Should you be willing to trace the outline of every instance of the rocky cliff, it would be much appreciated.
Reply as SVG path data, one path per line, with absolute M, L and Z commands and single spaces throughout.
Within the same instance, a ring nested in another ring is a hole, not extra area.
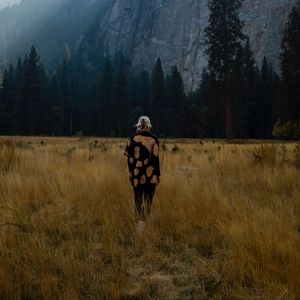
M 206 58 L 204 54 L 204 46 L 202 45 L 204 30 L 207 24 L 209 12 L 207 6 L 207 0 L 113 0 L 109 6 L 105 15 L 101 20 L 97 32 L 97 37 L 93 44 L 105 43 L 112 52 L 122 48 L 132 59 L 133 67 L 137 69 L 150 69 L 158 56 L 163 62 L 166 72 L 173 65 L 177 64 L 181 71 L 188 89 L 195 89 L 199 83 L 202 69 L 206 64 Z M 245 22 L 245 33 L 249 35 L 259 64 L 265 55 L 276 65 L 278 65 L 282 32 L 289 12 L 297 0 L 245 0 L 241 12 L 241 17 Z
M 206 66 L 206 57 L 204 53 L 203 38 L 204 30 L 207 25 L 209 12 L 207 6 L 207 0 L 49 0 L 22 0 L 21 4 L 0 11 L 0 67 L 10 61 L 14 61 L 17 56 L 23 56 L 31 45 L 35 45 L 46 66 L 56 65 L 58 60 L 62 58 L 66 43 L 76 53 L 89 61 L 93 66 L 98 67 L 98 56 L 102 56 L 103 49 L 109 48 L 113 55 L 117 50 L 123 50 L 132 60 L 132 69 L 139 70 L 143 69 L 150 70 L 159 56 L 164 64 L 165 71 L 169 71 L 170 67 L 176 64 L 182 72 L 187 89 L 194 89 L 198 86 L 202 72 L 202 68 Z M 298 0 L 244 0 L 241 12 L 241 17 L 245 22 L 245 33 L 249 35 L 259 64 L 265 55 L 274 63 L 275 69 L 278 65 L 282 32 L 289 12 Z

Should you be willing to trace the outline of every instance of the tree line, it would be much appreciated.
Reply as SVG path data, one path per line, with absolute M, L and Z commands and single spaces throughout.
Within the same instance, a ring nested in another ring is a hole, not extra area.
M 182 77 L 177 67 L 173 66 L 169 72 L 164 73 L 163 62 L 158 58 L 152 70 L 144 70 L 137 75 L 130 67 L 130 59 L 120 51 L 112 58 L 107 52 L 100 61 L 98 68 L 91 69 L 77 58 L 72 58 L 68 52 L 54 72 L 49 73 L 44 67 L 34 46 L 23 60 L 19 58 L 15 65 L 11 64 L 4 73 L 0 91 L 0 135 L 54 135 L 71 136 L 78 134 L 104 136 L 126 136 L 134 130 L 133 125 L 139 116 L 145 114 L 150 116 L 153 121 L 155 133 L 160 136 L 171 137 L 186 137 L 269 138 L 275 136 L 294 138 L 298 137 L 300 124 L 300 65 L 299 50 L 300 7 L 299 3 L 291 12 L 284 33 L 281 46 L 282 50 L 280 60 L 280 74 L 276 73 L 271 63 L 265 57 L 260 66 L 256 62 L 249 38 L 243 34 L 243 23 L 239 18 L 240 0 L 209 0 L 208 5 L 210 10 L 209 23 L 206 29 L 204 42 L 208 59 L 208 67 L 202 71 L 202 79 L 198 89 L 194 92 L 186 93 Z

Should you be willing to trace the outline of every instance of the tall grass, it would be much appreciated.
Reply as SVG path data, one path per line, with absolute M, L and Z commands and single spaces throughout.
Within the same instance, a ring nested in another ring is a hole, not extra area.
M 0 168 L 0 172 L 2 173 L 6 173 L 10 171 L 16 163 L 17 159 L 14 141 L 7 139 L 1 139 L 0 142 L 0 163 L 1 161 Z
M 13 142 L 0 142 L 1 169 L 0 174 L 0 299 L 300 299 L 300 172 L 292 161 L 296 159 L 295 145 L 287 145 L 284 157 L 277 147 L 275 161 L 271 146 L 265 146 L 264 150 L 258 150 L 262 146 L 224 144 L 205 142 L 175 142 L 180 151 L 173 152 L 174 141 L 166 142 L 161 155 L 163 177 L 155 198 L 152 214 L 143 234 L 138 233 L 134 222 L 132 193 L 128 180 L 125 160 L 123 156 L 124 140 L 105 141 L 48 139 L 42 145 L 38 139 L 31 139 L 31 147 L 23 147 L 29 140 Z M 268 163 L 256 163 L 251 153 L 262 151 Z

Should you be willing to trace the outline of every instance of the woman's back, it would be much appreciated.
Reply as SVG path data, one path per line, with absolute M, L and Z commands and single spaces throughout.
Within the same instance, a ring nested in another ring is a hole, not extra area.
M 148 131 L 139 131 L 133 136 L 129 140 L 126 149 L 125 154 L 128 158 L 129 175 L 132 181 L 132 186 L 137 187 L 138 185 L 151 184 L 157 184 L 158 178 L 160 176 L 159 153 L 159 142 L 157 138 Z

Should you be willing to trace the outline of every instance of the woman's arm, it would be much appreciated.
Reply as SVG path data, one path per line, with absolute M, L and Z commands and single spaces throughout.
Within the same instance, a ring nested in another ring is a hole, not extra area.
M 127 158 L 127 161 L 129 173 L 130 182 L 132 183 L 133 177 L 133 172 L 134 166 L 133 161 L 134 163 L 133 157 L 132 142 L 130 138 L 127 143 L 126 150 L 125 148 L 124 154 Z
M 159 151 L 159 144 L 160 143 L 156 142 L 153 147 L 153 160 L 154 174 L 158 176 L 159 178 L 161 174 L 160 169 Z

